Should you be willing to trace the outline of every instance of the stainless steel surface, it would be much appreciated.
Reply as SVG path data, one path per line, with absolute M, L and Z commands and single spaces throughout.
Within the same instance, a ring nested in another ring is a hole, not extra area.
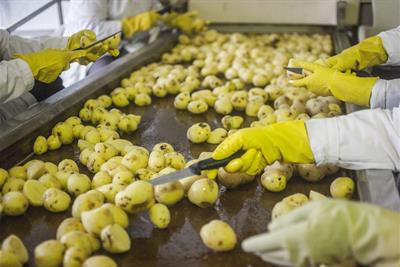
M 151 179 L 149 182 L 154 185 L 158 185 L 174 181 L 187 177 L 191 176 L 196 175 L 190 168 L 187 168 L 180 170 L 172 173 L 161 176 L 157 178 Z

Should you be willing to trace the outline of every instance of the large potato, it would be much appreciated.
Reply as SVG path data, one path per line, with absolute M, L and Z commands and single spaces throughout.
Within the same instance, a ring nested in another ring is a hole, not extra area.
M 112 203 L 114 203 L 116 194 L 124 189 L 124 187 L 118 184 L 114 184 L 110 183 L 110 184 L 103 185 L 95 189 L 97 190 L 103 194 L 107 201 L 107 202 Z
M 75 172 L 79 172 L 79 168 L 77 164 L 71 159 L 63 159 L 58 165 L 58 170 L 60 171 L 64 171 L 68 172 L 70 171 Z
M 191 186 L 188 192 L 188 197 L 190 201 L 191 202 L 196 205 L 200 207 L 207 207 L 215 203 L 218 198 L 219 194 L 219 191 L 218 184 L 214 181 L 207 178 L 203 178 L 205 179 L 200 179 L 194 182 Z
M 220 220 L 213 220 L 202 227 L 200 231 L 200 236 L 204 244 L 209 248 L 215 251 L 227 251 L 232 250 L 235 246 L 237 242 L 237 238 L 235 233 L 233 229 L 226 223 Z
M 190 101 L 187 107 L 188 111 L 194 114 L 200 114 L 204 113 L 208 110 L 208 106 L 205 100 L 201 99 L 197 99 L 199 100 L 194 100 Z
M 293 194 L 284 198 L 282 201 L 283 202 L 288 203 L 293 206 L 296 207 L 297 207 L 301 206 L 305 204 L 309 201 L 308 197 L 304 194 L 300 193 L 296 193 L 294 194 Z
M 153 187 L 150 183 L 143 181 L 135 181 L 123 190 L 116 194 L 115 199 L 115 203 L 116 205 L 129 213 L 133 213 L 141 211 L 146 209 L 152 206 L 155 203 Z
M 113 176 L 112 183 L 114 184 L 118 184 L 125 187 L 133 182 L 133 177 L 134 179 L 132 172 L 128 171 L 121 171 L 117 173 Z
M 173 168 L 177 170 L 184 168 L 186 161 L 184 157 L 181 153 L 177 152 L 170 152 L 164 154 L 165 161 L 165 165 L 169 167 Z
M 284 163 L 277 161 L 276 161 L 271 165 L 269 165 L 265 167 L 264 172 L 268 172 L 277 171 L 281 173 L 285 176 L 287 181 L 289 181 L 293 175 L 294 171 L 294 165 L 292 164 Z
M 10 177 L 19 178 L 17 179 L 27 180 L 27 174 L 26 167 L 22 166 L 14 166 L 8 170 L 9 176 Z
M 1 193 L 4 194 L 15 191 L 23 191 L 24 183 L 25 185 L 25 180 L 17 178 L 11 177 L 7 179 L 7 180 L 3 185 Z
M 106 184 L 107 184 L 111 183 L 113 178 L 112 177 L 108 172 L 104 171 L 100 171 L 94 175 L 91 182 L 92 186 L 90 187 L 95 188 L 97 188 Z
M 27 177 L 29 179 L 37 179 L 43 175 L 46 171 L 45 163 L 43 161 L 35 160 L 30 162 L 32 163 L 28 166 L 26 167 Z
M 41 243 L 36 247 L 35 248 L 34 252 L 35 266 L 38 267 L 56 267 L 61 266 L 65 249 L 64 245 L 59 241 L 55 240 L 48 240 Z

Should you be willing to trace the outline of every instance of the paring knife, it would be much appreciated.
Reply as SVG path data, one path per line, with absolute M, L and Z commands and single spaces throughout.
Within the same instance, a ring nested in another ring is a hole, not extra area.
M 296 67 L 284 67 L 287 71 L 306 76 L 311 74 L 311 72 L 307 72 L 309 71 L 302 69 L 304 68 Z M 351 72 L 356 74 L 359 77 L 371 77 L 371 74 L 366 71 L 362 70 L 353 70 L 352 68 Z
M 195 163 L 184 169 L 168 174 L 147 181 L 154 185 L 158 185 L 162 184 L 181 179 L 187 177 L 195 175 L 200 175 L 202 170 L 209 170 L 214 169 L 225 166 L 232 160 L 238 158 L 246 152 L 244 150 L 240 150 L 235 153 L 229 157 L 222 160 L 215 160 L 211 158 L 199 161 Z
M 103 42 L 108 39 L 112 38 L 118 35 L 118 34 L 122 34 L 122 31 L 117 31 L 119 32 L 116 32 L 105 37 L 101 39 L 96 41 L 85 47 L 82 47 L 74 49 L 71 51 L 85 50 L 89 48 L 93 47 Z

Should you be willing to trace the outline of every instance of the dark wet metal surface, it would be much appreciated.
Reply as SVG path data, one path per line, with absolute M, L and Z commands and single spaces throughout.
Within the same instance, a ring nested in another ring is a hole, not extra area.
M 258 257 L 242 252 L 239 243 L 233 251 L 222 253 L 215 253 L 206 248 L 201 241 L 199 235 L 200 227 L 213 219 L 219 218 L 229 223 L 234 229 L 240 242 L 245 238 L 266 231 L 273 205 L 284 197 L 297 192 L 302 192 L 308 195 L 310 188 L 329 196 L 329 185 L 332 179 L 327 178 L 318 183 L 310 184 L 294 176 L 290 181 L 286 190 L 280 193 L 271 193 L 263 189 L 258 180 L 250 184 L 241 186 L 236 189 L 227 191 L 222 186 L 220 198 L 214 207 L 202 209 L 189 203 L 186 199 L 171 208 L 171 223 L 168 229 L 158 230 L 153 227 L 146 213 L 142 213 L 130 216 L 131 221 L 128 232 L 132 240 L 132 248 L 130 252 L 111 256 L 118 262 L 119 266 L 188 266 L 192 267 L 203 266 L 274 266 L 263 262 Z M 208 145 L 194 145 L 189 143 L 186 138 L 186 131 L 189 126 L 197 122 L 207 121 L 213 128 L 220 125 L 220 117 L 211 110 L 202 115 L 192 115 L 185 111 L 175 110 L 172 105 L 173 97 L 163 99 L 155 99 L 154 104 L 148 107 L 128 107 L 125 112 L 143 115 L 138 132 L 124 138 L 132 140 L 137 144 L 151 149 L 153 145 L 159 142 L 169 142 L 188 159 L 197 157 L 200 152 L 213 150 L 214 146 Z M 12 233 L 21 237 L 31 253 L 30 267 L 34 265 L 32 254 L 34 247 L 42 241 L 55 237 L 57 225 L 71 213 L 53 214 L 42 208 L 30 208 L 24 216 L 16 217 L 3 217 L 0 223 L 0 241 Z M 37 158 L 56 163 L 66 158 L 73 158 L 78 162 L 78 151 L 75 145 L 63 147 L 59 150 L 50 152 Z M 86 168 L 80 164 L 80 170 L 87 173 Z M 246 125 L 251 122 L 247 118 Z

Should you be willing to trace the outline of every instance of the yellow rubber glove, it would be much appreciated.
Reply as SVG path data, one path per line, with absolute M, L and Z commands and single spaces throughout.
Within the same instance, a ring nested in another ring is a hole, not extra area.
M 131 37 L 136 33 L 140 31 L 145 31 L 149 30 L 153 26 L 160 16 L 157 12 L 153 11 L 149 11 L 151 12 L 145 12 L 133 17 L 127 17 L 122 19 L 122 29 L 125 37 L 129 38 Z
M 366 39 L 359 43 L 343 51 L 339 54 L 335 56 L 329 58 L 324 62 L 330 67 L 342 71 L 351 70 L 349 69 L 359 70 L 379 64 L 385 63 L 388 59 L 388 55 L 383 46 L 382 40 L 379 36 L 375 36 Z
M 281 266 L 290 266 L 305 267 L 320 266 L 324 264 L 331 266 L 345 262 L 354 261 L 364 266 L 378 267 L 400 266 L 400 213 L 368 204 L 343 200 L 326 200 L 313 201 L 291 212 L 276 219 L 268 226 L 269 232 L 245 239 L 242 243 L 243 251 L 255 253 L 265 261 Z
M 86 47 L 92 43 L 96 41 L 96 35 L 93 31 L 89 30 L 82 30 L 72 35 L 68 38 L 67 47 L 67 49 L 72 50 Z
M 245 172 L 250 175 L 255 175 L 264 169 L 267 164 L 271 164 L 278 160 L 290 163 L 309 163 L 314 162 L 314 157 L 312 152 L 310 146 L 304 121 L 292 121 L 273 124 L 266 127 L 258 127 L 241 129 L 223 141 L 216 149 L 213 154 L 213 159 L 220 160 L 229 157 L 237 151 L 241 149 L 247 151 L 239 158 L 231 161 L 225 168 L 228 172 Z M 210 178 L 214 178 L 215 174 L 215 169 L 207 174 Z
M 13 57 L 15 58 L 19 58 L 25 61 L 29 66 L 35 79 L 44 83 L 50 83 L 56 80 L 59 75 L 65 70 L 69 68 L 70 62 L 74 61 L 86 56 L 86 51 L 82 50 L 74 51 L 65 50 L 61 49 L 47 49 L 37 52 L 29 54 L 14 54 Z
M 374 85 L 379 78 L 375 77 L 362 78 L 354 75 L 345 73 L 322 66 L 318 64 L 293 60 L 293 64 L 297 67 L 301 67 L 305 70 L 311 73 L 311 74 L 304 78 L 290 81 L 291 84 L 298 87 L 304 87 L 316 94 L 321 96 L 332 95 L 341 100 L 347 102 L 363 106 L 369 106 L 372 90 Z
M 204 30 L 207 29 L 208 22 L 204 20 L 197 17 L 198 12 L 194 11 L 190 11 L 192 12 L 187 12 L 183 14 L 181 14 L 174 12 L 167 14 L 161 18 L 168 26 L 175 28 L 177 28 L 183 32 L 187 34 L 190 34 L 195 32 L 199 32 Z

